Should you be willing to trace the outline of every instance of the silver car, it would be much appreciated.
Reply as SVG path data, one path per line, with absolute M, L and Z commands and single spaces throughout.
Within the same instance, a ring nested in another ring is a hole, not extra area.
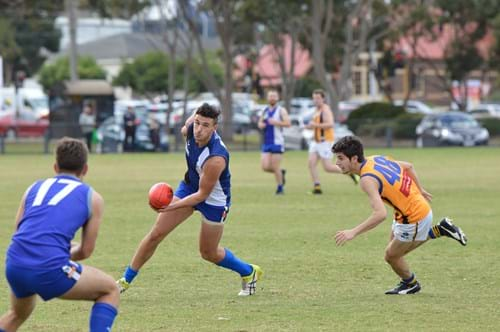
M 436 146 L 466 146 L 487 145 L 489 140 L 489 134 L 488 130 L 481 126 L 471 115 L 460 112 L 446 112 L 446 113 L 430 115 L 423 118 L 421 122 L 416 128 L 417 139 L 416 143 L 417 147 Z

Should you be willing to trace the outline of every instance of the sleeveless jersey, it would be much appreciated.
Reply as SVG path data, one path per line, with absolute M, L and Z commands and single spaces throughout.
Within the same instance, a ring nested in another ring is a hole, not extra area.
M 279 126 L 275 126 L 270 124 L 267 124 L 264 131 L 264 144 L 269 145 L 284 145 L 283 128 Z M 277 121 L 281 121 L 281 115 L 280 113 L 281 109 L 279 105 L 275 105 L 274 109 L 269 107 L 269 106 L 265 108 L 263 116 L 264 120 L 273 119 Z
M 38 269 L 57 269 L 68 263 L 70 257 L 70 244 L 77 230 L 87 222 L 91 215 L 91 201 L 92 189 L 73 175 L 61 174 L 51 178 L 35 182 L 27 191 L 24 208 L 24 212 L 7 251 L 7 263 L 18 267 Z
M 200 177 L 204 163 L 210 158 L 216 156 L 222 156 L 226 161 L 226 166 L 205 202 L 210 205 L 217 206 L 230 206 L 230 181 L 229 158 L 229 152 L 218 134 L 214 132 L 207 145 L 202 147 L 198 147 L 194 138 L 194 125 L 192 124 L 188 127 L 186 145 L 186 159 L 188 170 L 185 179 L 186 184 L 191 188 L 193 192 L 198 191 L 199 187 Z
M 333 142 L 334 140 L 334 131 L 333 127 L 329 128 L 314 128 L 314 140 L 317 142 L 322 142 L 326 141 L 329 142 Z M 312 122 L 316 124 L 321 124 L 324 122 L 323 117 L 324 111 L 318 112 L 316 111 L 313 117 Z
M 394 208 L 394 221 L 405 224 L 414 223 L 424 219 L 427 216 L 431 209 L 429 204 L 411 178 L 403 168 L 395 161 L 389 157 L 383 156 L 370 156 L 362 163 L 360 175 L 362 177 L 369 176 L 375 178 L 379 185 L 379 193 L 383 201 Z

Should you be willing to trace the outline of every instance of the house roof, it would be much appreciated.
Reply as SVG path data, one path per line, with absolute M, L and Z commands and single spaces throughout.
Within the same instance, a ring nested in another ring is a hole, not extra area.
M 444 58 L 446 49 L 451 42 L 456 38 L 455 31 L 451 25 L 444 25 L 438 36 L 435 40 L 425 37 L 420 37 L 417 41 L 415 55 L 412 50 L 412 40 L 407 37 L 402 37 L 396 47 L 406 52 L 405 53 L 408 58 L 417 57 L 435 60 L 440 60 Z M 495 41 L 492 31 L 488 31 L 484 38 L 478 41 L 476 45 L 481 55 L 486 58 L 488 57 L 488 53 Z
M 254 70 L 262 77 L 260 82 L 262 86 L 276 86 L 281 84 L 281 71 L 278 60 L 278 49 L 273 45 L 267 44 L 260 49 L 258 58 L 254 66 Z M 294 77 L 303 77 L 308 73 L 312 66 L 312 61 L 309 52 L 298 43 L 297 42 L 295 53 L 295 60 Z M 283 51 L 285 63 L 285 67 L 290 71 L 292 48 L 292 39 L 288 36 L 284 36 L 285 39 Z M 247 64 L 247 58 L 241 55 L 235 58 L 235 60 L 237 67 L 234 72 L 235 78 L 240 78 L 244 75 Z
M 64 84 L 66 89 L 65 92 L 68 95 L 113 95 L 113 88 L 107 81 L 103 80 L 92 80 L 88 80 L 66 81 Z
M 78 45 L 78 55 L 91 56 L 97 60 L 110 59 L 132 59 L 149 52 L 155 51 L 168 52 L 168 48 L 161 35 L 145 33 L 125 33 L 107 37 Z M 202 44 L 207 49 L 216 49 L 220 48 L 220 42 L 218 38 L 209 38 L 211 39 L 202 38 Z M 180 41 L 177 48 L 179 56 L 183 56 L 185 52 L 185 48 Z M 68 54 L 67 48 L 55 56 L 56 58 Z
M 78 46 L 78 54 L 83 55 L 91 56 L 97 59 L 135 58 L 145 53 L 153 51 L 166 51 L 166 46 L 163 42 L 160 36 L 150 34 L 136 33 L 126 33 L 95 40 Z

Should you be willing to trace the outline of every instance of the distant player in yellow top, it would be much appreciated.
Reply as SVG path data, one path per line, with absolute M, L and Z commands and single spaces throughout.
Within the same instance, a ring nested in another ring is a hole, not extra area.
M 317 165 L 320 160 L 325 171 L 331 173 L 343 174 L 337 166 L 332 163 L 332 159 L 333 155 L 331 149 L 332 145 L 334 142 L 334 116 L 329 106 L 325 102 L 325 95 L 324 91 L 320 89 L 313 90 L 312 98 L 316 108 L 312 120 L 304 127 L 307 129 L 312 129 L 314 132 L 312 143 L 310 141 L 308 163 L 309 169 L 314 186 L 312 192 L 314 194 L 322 194 Z M 350 175 L 355 184 L 357 184 L 357 179 L 352 175 Z
M 421 287 L 414 274 L 410 270 L 404 256 L 430 239 L 446 236 L 456 240 L 464 246 L 467 242 L 467 238 L 460 228 L 452 224 L 450 218 L 443 218 L 438 225 L 432 226 L 432 212 L 429 203 L 433 196 L 422 188 L 411 162 L 396 161 L 386 156 L 376 156 L 364 157 L 363 146 L 358 138 L 351 136 L 346 136 L 333 145 L 332 150 L 336 157 L 336 165 L 346 174 L 352 173 L 360 175 L 360 185 L 369 197 L 372 213 L 365 221 L 352 229 L 339 231 L 334 235 L 337 245 L 342 245 L 359 235 L 377 226 L 386 218 L 387 213 L 383 202 L 393 207 L 395 211 L 390 240 L 385 252 L 385 259 L 402 281 L 393 289 L 387 291 L 386 294 L 411 294 L 419 292 Z

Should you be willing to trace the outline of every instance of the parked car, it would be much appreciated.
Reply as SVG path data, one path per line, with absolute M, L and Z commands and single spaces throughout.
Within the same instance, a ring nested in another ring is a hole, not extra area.
M 427 115 L 436 113 L 435 110 L 426 104 L 420 101 L 416 100 L 408 100 L 406 106 L 406 111 L 409 113 L 419 114 L 423 114 Z M 403 100 L 396 100 L 395 102 L 394 100 L 394 105 L 399 106 L 403 106 Z
M 312 99 L 310 98 L 299 97 L 297 98 L 292 98 L 290 101 L 290 109 L 288 113 L 291 115 L 298 115 L 303 113 L 309 110 L 310 109 L 315 107 L 315 106 Z
M 421 120 L 420 124 L 416 127 L 417 141 L 417 147 L 436 146 L 466 146 L 487 145 L 489 140 L 489 132 L 483 127 L 470 115 L 465 113 L 453 111 L 439 114 L 428 115 Z
M 468 113 L 472 115 L 473 117 L 478 118 L 491 117 L 500 118 L 500 104 L 496 104 L 490 103 L 492 104 L 480 104 L 468 110 Z
M 97 135 L 99 142 L 99 150 L 104 153 L 113 152 L 123 152 L 123 144 L 125 137 L 125 132 L 123 122 L 123 117 L 119 116 L 115 116 L 107 119 L 97 128 Z M 137 115 L 137 117 L 140 121 L 136 129 L 135 142 L 135 151 L 142 151 L 151 152 L 155 151 L 155 147 L 151 140 L 150 134 L 150 130 L 147 119 L 147 113 Z M 160 124 L 160 138 L 159 151 L 169 151 L 169 139 L 164 126 Z
M 18 137 L 43 137 L 45 134 L 49 126 L 49 121 L 44 118 L 39 118 L 34 112 L 28 111 L 23 111 L 19 112 L 19 116 L 17 117 L 14 111 L 0 112 L 0 136 L 6 137 L 8 139 L 14 139 Z

